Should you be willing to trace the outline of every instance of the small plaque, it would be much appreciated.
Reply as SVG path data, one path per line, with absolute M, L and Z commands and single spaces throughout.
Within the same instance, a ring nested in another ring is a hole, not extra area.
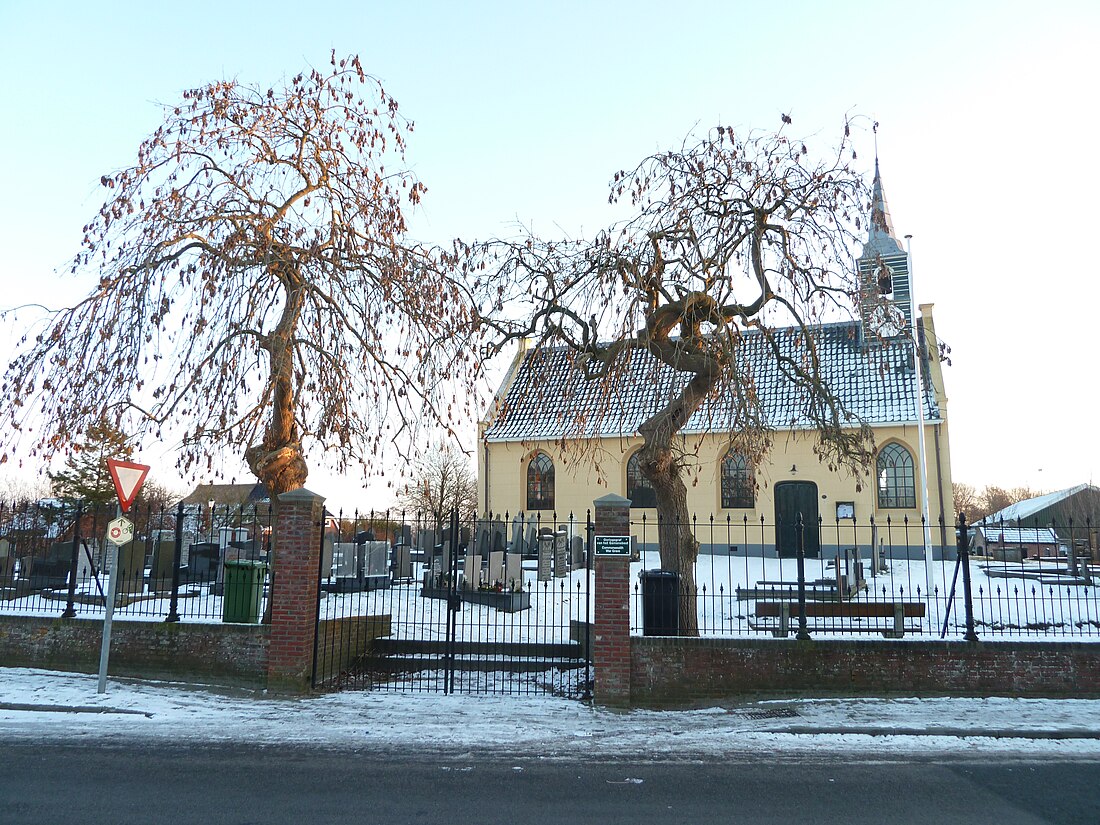
M 600 556 L 622 556 L 629 557 L 631 545 L 631 536 L 595 536 L 595 555 Z

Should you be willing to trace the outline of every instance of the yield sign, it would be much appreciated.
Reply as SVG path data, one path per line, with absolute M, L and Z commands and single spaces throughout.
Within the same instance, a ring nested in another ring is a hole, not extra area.
M 126 461 L 107 458 L 107 463 L 116 491 L 120 506 L 123 513 L 127 513 L 136 498 L 151 466 Z

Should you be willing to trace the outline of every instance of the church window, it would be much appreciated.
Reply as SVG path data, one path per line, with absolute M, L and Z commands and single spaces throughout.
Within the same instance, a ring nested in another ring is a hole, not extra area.
M 642 475 L 638 450 L 628 458 L 626 474 L 626 497 L 631 500 L 631 508 L 649 508 L 657 506 L 655 492 L 650 482 Z
M 751 468 L 746 458 L 741 454 L 731 451 L 723 459 L 721 465 L 721 506 L 725 509 L 752 509 L 755 504 L 755 485 Z
M 526 484 L 527 492 L 527 510 L 554 510 L 554 464 L 548 455 L 542 452 L 537 452 L 528 463 Z
M 895 442 L 887 445 L 880 451 L 877 461 L 878 503 L 879 508 L 916 508 L 914 464 L 913 457 L 905 447 Z

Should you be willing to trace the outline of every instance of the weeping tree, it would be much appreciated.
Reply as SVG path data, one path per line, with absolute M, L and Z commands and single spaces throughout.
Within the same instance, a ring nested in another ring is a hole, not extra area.
M 866 474 L 873 446 L 870 429 L 847 413 L 824 379 L 815 326 L 825 319 L 850 318 L 861 297 L 854 252 L 870 209 L 870 191 L 853 167 L 854 156 L 847 122 L 839 146 L 820 156 L 784 132 L 743 136 L 721 126 L 678 149 L 649 156 L 634 168 L 614 175 L 609 201 L 628 210 L 629 218 L 589 240 L 552 240 L 531 236 L 515 241 L 494 241 L 480 247 L 483 320 L 499 351 L 515 339 L 530 339 L 535 346 L 564 348 L 589 389 L 562 428 L 562 444 L 583 453 L 621 412 L 623 388 L 642 357 L 653 364 L 653 384 L 663 391 L 637 432 L 618 435 L 641 437 L 640 468 L 655 492 L 661 565 L 680 574 L 685 604 L 681 612 L 682 632 L 695 633 L 694 564 L 699 551 L 686 501 L 691 448 L 680 431 L 707 403 L 720 401 L 724 414 L 706 422 L 712 432 L 721 432 L 755 464 L 768 451 L 778 421 L 768 420 L 756 379 L 742 352 L 751 338 L 798 401 L 798 415 L 813 422 L 818 457 L 832 468 Z
M 408 238 L 405 212 L 419 203 L 426 188 L 403 166 L 410 124 L 380 83 L 365 73 L 357 57 L 336 60 L 323 70 L 311 69 L 273 88 L 224 79 L 185 92 L 177 105 L 165 107 L 163 123 L 138 147 L 136 163 L 102 178 L 107 200 L 88 225 L 71 271 L 96 279 L 89 295 L 73 306 L 53 311 L 25 337 L 0 386 L 0 462 L 17 452 L 47 457 L 66 451 L 93 427 L 105 423 L 138 442 L 144 437 L 177 441 L 179 468 L 186 477 L 216 469 L 224 452 L 240 456 L 273 497 L 306 483 L 308 446 L 320 450 L 335 468 L 366 467 L 392 443 L 404 452 L 421 423 L 449 426 L 462 413 L 460 387 L 470 384 L 477 369 L 465 346 L 471 315 L 461 283 L 453 277 L 456 250 L 421 245 Z

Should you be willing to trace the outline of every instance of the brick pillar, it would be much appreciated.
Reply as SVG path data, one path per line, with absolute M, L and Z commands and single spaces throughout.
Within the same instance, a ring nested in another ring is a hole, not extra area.
M 593 666 L 595 671 L 594 699 L 601 705 L 625 705 L 630 703 L 631 683 L 631 658 L 629 616 L 630 578 L 630 555 L 620 556 L 597 555 L 595 561 Z M 614 494 L 610 494 L 594 501 L 596 536 L 629 536 L 630 500 Z
M 275 572 L 271 596 L 272 601 L 267 674 L 268 688 L 288 692 L 307 692 L 311 686 L 317 620 L 320 556 L 324 498 L 303 488 L 279 495 L 274 533 Z

